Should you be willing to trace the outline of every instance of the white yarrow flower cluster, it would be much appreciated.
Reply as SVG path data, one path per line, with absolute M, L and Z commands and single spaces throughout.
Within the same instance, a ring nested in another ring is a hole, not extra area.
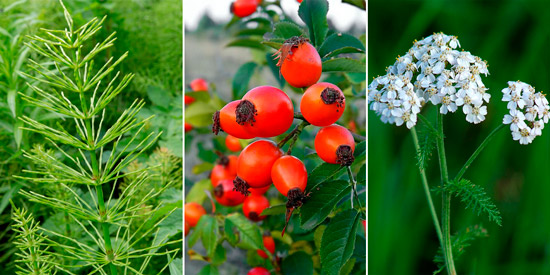
M 548 101 L 542 93 L 537 91 L 530 85 L 526 83 L 518 81 L 517 82 L 509 81 L 508 87 L 502 90 L 503 96 L 502 100 L 508 102 L 507 107 L 510 112 L 503 117 L 503 124 L 510 124 L 510 129 L 514 140 L 518 140 L 520 144 L 526 145 L 530 143 L 538 136 L 542 135 L 542 130 L 550 117 L 550 106 Z
M 461 106 L 468 122 L 477 124 L 484 120 L 487 113 L 487 108 L 483 103 L 488 103 L 491 97 L 481 79 L 481 74 L 487 75 L 488 71 L 486 62 L 466 51 L 458 51 L 460 44 L 455 36 L 449 36 L 442 33 L 436 33 L 420 41 L 415 41 L 413 47 L 403 56 L 398 57 L 395 63 L 387 69 L 387 74 L 377 78 L 369 84 L 369 94 L 368 98 L 371 109 L 381 116 L 382 121 L 398 125 L 406 123 L 408 129 L 416 124 L 416 116 L 424 103 L 428 101 L 435 105 L 440 105 L 440 113 L 445 114 L 456 111 Z M 408 120 L 404 121 L 399 117 L 404 115 Z M 414 91 L 410 91 L 410 86 L 414 87 Z M 406 93 L 399 92 L 405 89 Z M 403 103 L 409 101 L 408 105 Z

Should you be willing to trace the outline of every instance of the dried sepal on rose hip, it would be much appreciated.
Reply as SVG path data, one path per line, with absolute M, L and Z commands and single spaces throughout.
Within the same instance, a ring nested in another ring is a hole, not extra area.
M 237 173 L 237 167 L 238 157 L 231 155 L 229 156 L 222 156 L 218 159 L 216 164 L 212 170 L 210 174 L 210 178 L 212 186 L 216 187 L 220 181 L 228 179 L 232 180 L 236 177 Z
M 292 86 L 299 88 L 311 86 L 319 80 L 322 72 L 322 62 L 320 56 L 315 47 L 310 44 L 309 39 L 302 37 L 296 36 L 286 40 L 278 51 L 274 54 L 276 59 L 278 59 L 277 67 L 278 65 L 280 67 L 280 71 L 284 79 Z
M 236 107 L 235 114 L 237 124 L 241 125 L 246 131 L 258 137 L 272 137 L 280 135 L 287 131 L 291 127 L 294 117 L 294 108 L 291 100 L 286 93 L 279 89 L 271 86 L 260 86 L 252 89 L 245 94 L 242 99 Z
M 337 121 L 342 115 L 345 109 L 345 97 L 340 88 L 333 84 L 324 82 L 317 83 L 309 87 L 302 96 L 300 104 L 300 111 L 306 120 L 313 125 L 322 127 L 331 125 Z
M 217 186 L 215 187 L 213 192 L 215 197 L 216 201 L 222 205 L 227 206 L 235 206 L 239 205 L 244 202 L 246 197 L 238 191 L 234 191 L 233 188 L 234 187 L 232 179 L 224 179 L 226 180 L 219 181 Z
M 270 206 L 268 199 L 264 196 L 260 195 L 250 195 L 244 200 L 243 205 L 243 214 L 249 219 L 255 222 L 258 222 L 266 218 L 266 216 L 262 216 L 261 214 L 264 210 Z
M 279 158 L 273 165 L 271 172 L 271 177 L 274 185 L 280 193 L 288 198 L 286 205 L 287 210 L 286 213 L 285 226 L 282 232 L 282 236 L 284 234 L 290 218 L 294 210 L 302 206 L 307 196 L 304 192 L 307 184 L 307 171 L 302 161 L 294 156 L 286 155 Z
M 230 135 L 240 139 L 250 139 L 256 137 L 256 136 L 248 132 L 245 127 L 237 123 L 236 114 L 236 109 L 239 104 L 242 100 L 238 100 L 227 103 L 221 110 L 214 113 L 213 118 L 213 122 L 212 129 L 213 133 L 217 135 L 219 131 L 223 131 Z
M 322 128 L 316 135 L 314 143 L 316 152 L 321 159 L 326 162 L 332 164 L 339 164 L 342 166 L 350 166 L 354 160 L 354 154 L 355 144 L 353 136 L 349 130 L 341 126 L 335 124 Z
M 275 143 L 269 140 L 259 140 L 250 144 L 241 151 L 238 159 L 237 172 L 237 176 L 234 181 L 235 189 L 247 196 L 250 193 L 249 188 L 262 188 L 271 185 L 271 169 L 276 160 L 282 156 L 282 152 Z

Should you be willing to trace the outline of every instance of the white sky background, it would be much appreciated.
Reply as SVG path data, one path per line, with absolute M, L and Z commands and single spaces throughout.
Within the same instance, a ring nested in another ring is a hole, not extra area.
M 216 23 L 222 24 L 229 21 L 232 17 L 230 13 L 230 5 L 235 0 L 185 0 L 183 7 L 185 28 L 189 30 L 195 30 L 199 21 L 203 16 L 206 11 Z M 366 12 L 353 6 L 344 3 L 340 0 L 328 0 L 329 4 L 328 17 L 335 26 L 338 31 L 347 31 L 353 24 L 365 26 L 367 18 Z M 281 0 L 281 5 L 285 13 L 289 15 L 296 22 L 304 24 L 298 16 L 299 3 L 295 0 Z

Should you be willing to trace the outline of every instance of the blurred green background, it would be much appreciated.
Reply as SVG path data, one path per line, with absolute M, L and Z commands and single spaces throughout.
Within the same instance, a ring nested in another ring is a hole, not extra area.
M 469 124 L 460 110 L 445 117 L 446 147 L 450 177 L 454 176 L 474 150 L 490 132 L 501 123 L 506 110 L 501 91 L 509 81 L 521 80 L 534 86 L 537 91 L 550 91 L 549 62 L 550 3 L 546 1 L 379 1 L 370 0 L 368 8 L 368 67 L 369 79 L 385 73 L 385 68 L 393 63 L 398 55 L 402 55 L 411 47 L 414 40 L 439 32 L 457 36 L 463 49 L 488 61 L 490 75 L 483 80 L 492 96 L 486 121 L 477 125 Z M 474 183 L 483 186 L 501 211 L 504 224 L 500 227 L 483 216 L 477 217 L 456 198 L 452 201 L 451 226 L 453 233 L 476 224 L 482 224 L 488 231 L 488 237 L 475 240 L 456 264 L 458 274 L 550 274 L 550 141 L 550 133 L 548 124 L 541 137 L 537 137 L 532 144 L 524 146 L 513 140 L 508 128 L 500 132 L 464 176 Z M 369 111 L 368 119 L 369 161 L 369 274 L 430 274 L 437 269 L 433 259 L 439 245 L 422 189 L 410 133 L 406 128 L 383 124 L 373 111 Z M 439 172 L 436 151 L 428 165 L 428 180 L 432 188 L 439 183 Z M 435 122 L 435 110 L 433 106 L 423 110 L 424 115 Z M 439 216 L 441 197 L 432 192 Z

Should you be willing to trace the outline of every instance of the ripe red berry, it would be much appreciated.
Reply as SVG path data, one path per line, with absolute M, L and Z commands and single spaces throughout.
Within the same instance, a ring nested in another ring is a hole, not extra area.
M 251 195 L 262 195 L 266 193 L 271 187 L 271 185 L 266 186 L 261 188 L 249 188 Z
M 273 255 L 275 252 L 275 243 L 273 237 L 264 235 L 263 238 L 263 244 L 266 249 Z M 268 257 L 268 256 L 263 250 L 259 249 L 258 248 L 257 252 L 262 258 L 267 259 Z
M 235 188 L 242 193 L 247 195 L 249 192 L 248 187 L 259 188 L 271 185 L 271 169 L 276 160 L 282 156 L 282 152 L 273 141 L 265 140 L 259 140 L 250 144 L 242 150 L 238 158 L 237 173 L 237 178 L 234 180 Z
M 230 9 L 231 13 L 233 13 L 237 16 L 242 18 L 248 16 L 252 14 L 256 11 L 258 3 L 258 1 L 256 0 L 236 0 L 236 1 L 232 3 Z
M 198 222 L 202 215 L 206 214 L 206 212 L 204 208 L 199 204 L 195 202 L 190 202 L 185 204 L 184 210 L 185 222 L 187 222 L 188 223 L 190 227 L 194 227 Z
M 246 217 L 253 221 L 257 222 L 262 220 L 266 218 L 266 216 L 260 216 L 264 209 L 268 208 L 270 206 L 267 198 L 263 196 L 252 195 L 247 197 L 243 203 L 243 212 Z
M 257 137 L 246 130 L 244 126 L 238 124 L 236 120 L 236 108 L 242 100 L 237 100 L 229 103 L 224 106 L 221 110 L 216 112 L 213 117 L 213 124 L 212 129 L 215 134 L 218 134 L 219 131 L 222 130 L 232 136 L 242 139 L 248 139 Z
M 330 125 L 336 122 L 340 118 L 344 111 L 345 107 L 345 98 L 343 92 L 335 85 L 330 83 L 322 82 L 321 83 L 317 83 L 311 86 L 306 90 L 301 99 L 300 108 L 302 114 L 307 121 L 313 125 L 322 127 Z
M 270 275 L 271 273 L 266 268 L 262 267 L 254 267 L 256 268 L 252 268 L 247 274 L 248 275 Z
M 190 86 L 192 91 L 208 91 L 208 82 L 205 80 L 201 78 L 198 78 L 191 81 Z
M 304 192 L 307 184 L 307 172 L 305 166 L 302 161 L 295 157 L 289 155 L 285 155 L 276 160 L 272 167 L 271 176 L 273 183 L 279 192 L 284 196 L 288 196 L 290 190 L 297 189 L 302 193 Z
M 239 139 L 233 136 L 229 135 L 228 134 L 225 140 L 226 147 L 231 151 L 233 152 L 237 152 L 241 150 L 242 148 L 242 146 Z
M 294 117 L 294 108 L 291 100 L 285 92 L 277 88 L 269 86 L 259 86 L 248 91 L 243 97 L 236 109 L 236 120 L 238 124 L 243 125 L 248 132 L 258 137 L 272 137 L 282 134 L 289 129 L 292 124 Z
M 193 128 L 194 127 L 190 124 L 186 122 L 184 124 L 184 131 L 187 132 L 191 131 Z
M 214 187 L 216 187 L 220 181 L 225 180 L 232 180 L 236 178 L 237 172 L 237 168 L 238 156 L 223 156 L 219 159 L 211 172 L 210 177 L 211 182 Z
M 281 73 L 285 80 L 292 86 L 300 88 L 303 87 L 307 87 L 316 83 L 320 78 L 322 71 L 322 61 L 316 49 L 309 43 L 309 39 L 295 36 L 285 41 L 281 47 L 276 53 L 276 58 L 279 58 L 277 66 L 280 66 Z
M 325 162 L 333 164 L 340 164 L 343 166 L 350 166 L 354 159 L 353 153 L 355 148 L 355 143 L 351 132 L 347 129 L 338 125 L 332 125 L 323 128 L 318 132 L 315 138 L 315 149 L 319 157 Z
M 240 204 L 245 200 L 246 196 L 237 191 L 233 190 L 234 186 L 233 184 L 233 180 L 229 179 L 218 181 L 218 185 L 214 189 L 214 194 L 216 201 L 222 205 L 227 206 L 236 206 Z

